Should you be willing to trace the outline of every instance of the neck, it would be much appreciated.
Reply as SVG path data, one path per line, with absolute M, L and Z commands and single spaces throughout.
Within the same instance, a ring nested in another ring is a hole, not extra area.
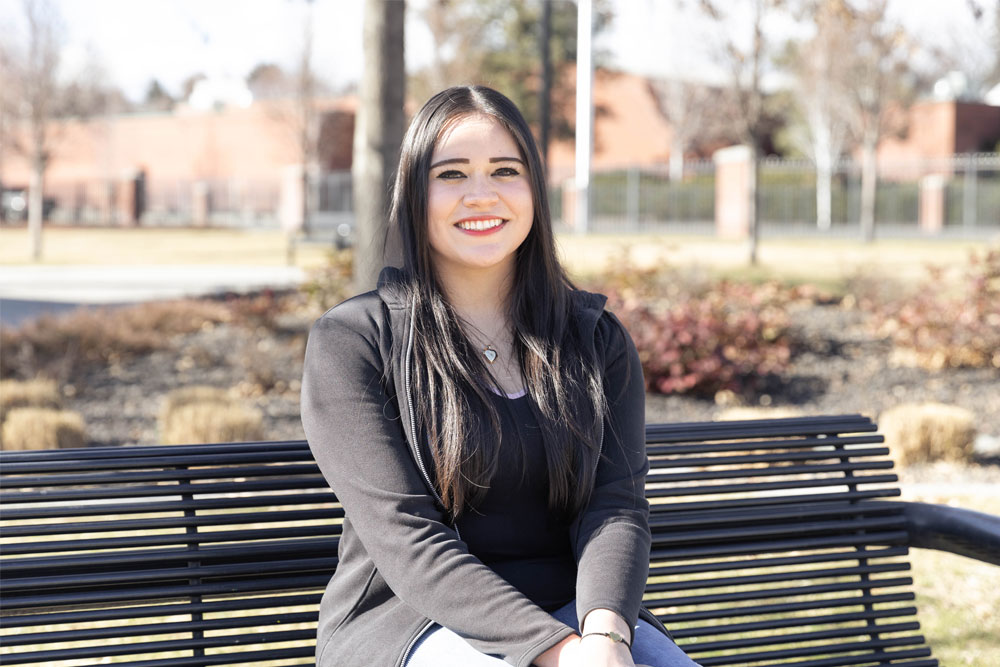
M 451 305 L 460 316 L 471 321 L 475 326 L 486 325 L 489 331 L 496 331 L 507 319 L 507 307 L 511 290 L 513 286 L 513 265 L 473 271 L 438 271 L 438 278 L 445 295 Z

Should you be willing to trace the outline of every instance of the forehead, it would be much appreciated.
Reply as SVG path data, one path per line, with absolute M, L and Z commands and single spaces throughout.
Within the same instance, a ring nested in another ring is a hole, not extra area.
M 487 153 L 489 157 L 519 157 L 521 152 L 513 136 L 501 123 L 491 116 L 483 114 L 470 114 L 456 117 L 445 125 L 438 136 L 433 153 L 435 158 L 444 157 L 467 157 Z

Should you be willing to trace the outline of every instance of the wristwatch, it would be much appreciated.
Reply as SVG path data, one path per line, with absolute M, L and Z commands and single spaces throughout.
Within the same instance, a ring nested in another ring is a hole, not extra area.
M 606 632 L 589 632 L 581 636 L 581 640 L 591 635 L 603 636 L 615 643 L 623 643 L 627 648 L 631 649 L 631 646 L 624 636 L 614 631 L 608 631 Z

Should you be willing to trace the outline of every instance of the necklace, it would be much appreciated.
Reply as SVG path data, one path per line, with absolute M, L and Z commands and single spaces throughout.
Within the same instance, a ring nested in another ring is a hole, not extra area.
M 491 344 L 488 344 L 483 348 L 482 353 L 488 363 L 492 364 L 496 361 L 498 357 L 498 353 Z
M 492 343 L 485 342 L 481 352 L 488 364 L 494 364 L 500 357 L 499 353 Z M 488 341 L 490 337 L 485 334 L 481 329 L 468 320 L 463 318 L 462 322 L 470 327 L 478 333 L 480 341 Z

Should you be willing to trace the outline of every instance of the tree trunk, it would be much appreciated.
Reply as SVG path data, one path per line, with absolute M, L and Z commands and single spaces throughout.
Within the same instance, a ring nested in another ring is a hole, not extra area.
M 542 82 L 539 101 L 539 146 L 543 164 L 548 169 L 549 137 L 551 124 L 550 115 L 550 108 L 552 77 L 550 36 L 551 32 L 551 2 L 543 2 L 540 42 L 540 46 L 542 69 Z
M 816 163 L 816 193 L 817 227 L 823 231 L 829 231 L 832 225 L 832 166 L 826 156 L 820 156 Z
M 861 197 L 860 208 L 860 223 L 862 239 L 865 243 L 874 241 L 875 233 L 875 216 L 877 176 L 876 142 L 866 137 L 862 149 Z
M 748 240 L 749 262 L 751 266 L 756 266 L 758 262 L 759 220 L 759 209 L 760 151 L 755 142 L 750 142 L 750 163 L 748 173 L 747 195 L 748 199 Z
M 678 183 L 682 181 L 684 168 L 684 142 L 678 135 L 676 127 L 673 131 L 674 136 L 671 145 L 669 156 L 669 180 L 673 183 Z
M 404 27 L 405 3 L 399 0 L 366 0 L 364 11 L 364 65 L 355 133 L 352 171 L 354 208 L 356 225 L 354 265 L 355 290 L 364 291 L 374 288 L 381 267 L 385 264 L 386 233 L 391 191 L 404 131 L 404 104 L 405 82 L 404 55 Z
M 32 169 L 30 177 L 28 197 L 28 227 L 30 239 L 31 257 L 33 261 L 40 261 L 42 257 L 42 240 L 43 206 L 44 198 L 43 189 L 45 165 L 42 159 L 37 158 L 32 161 Z

